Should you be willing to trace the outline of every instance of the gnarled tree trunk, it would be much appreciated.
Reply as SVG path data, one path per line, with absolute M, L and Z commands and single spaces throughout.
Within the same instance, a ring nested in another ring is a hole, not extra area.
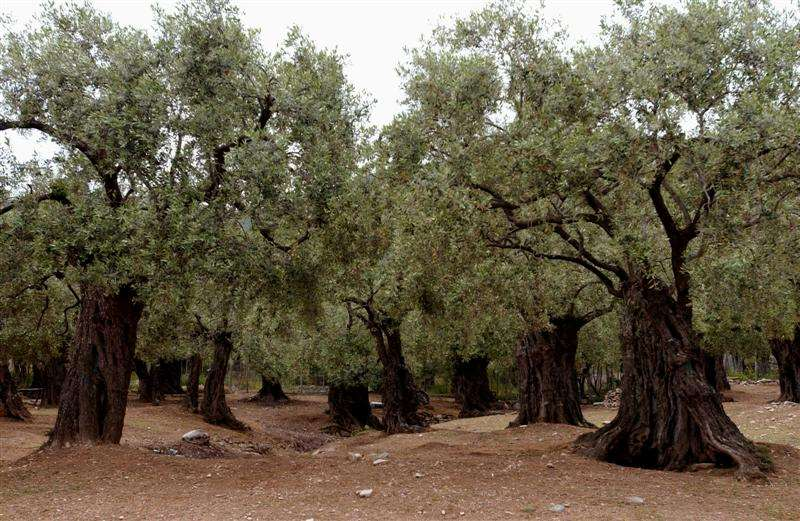
M 478 356 L 465 360 L 456 355 L 453 361 L 452 389 L 455 402 L 460 405 L 459 417 L 463 418 L 481 416 L 486 414 L 492 407 L 496 400 L 495 396 L 490 387 L 487 370 L 489 359 L 484 356 Z
M 32 416 L 25 406 L 17 390 L 16 384 L 12 375 L 6 363 L 0 363 L 0 417 L 6 417 L 19 420 L 28 420 Z
M 104 288 L 84 283 L 81 288 L 81 308 L 77 319 L 73 350 L 61 397 L 55 426 L 49 437 L 48 444 L 54 446 L 67 446 L 73 443 L 119 443 L 122 433 L 139 320 L 142 312 L 142 305 L 136 301 L 134 291 L 128 287 L 124 287 L 113 293 L 107 292 Z
M 778 364 L 780 395 L 777 401 L 783 401 L 800 402 L 800 326 L 797 326 L 794 335 L 794 339 L 772 339 L 770 342 L 772 353 Z
M 716 391 L 720 393 L 731 389 L 724 365 L 724 355 L 716 355 L 705 352 L 703 353 L 704 365 L 704 372 L 708 382 Z
M 249 401 L 259 402 L 265 405 L 272 405 L 289 402 L 289 398 L 284 392 L 278 379 L 270 376 L 266 376 L 262 374 L 261 377 L 261 387 L 256 395 L 250 398 Z
M 230 356 L 233 349 L 233 345 L 230 332 L 217 332 L 213 335 L 214 347 L 214 353 L 211 366 L 206 378 L 202 406 L 201 410 L 205 421 L 212 424 L 222 425 L 235 430 L 245 430 L 249 429 L 244 423 L 235 418 L 226 401 L 224 384 Z
M 624 354 L 621 404 L 617 417 L 610 423 L 597 431 L 582 435 L 575 442 L 578 452 L 620 465 L 669 470 L 682 470 L 695 463 L 713 463 L 719 466 L 736 466 L 742 476 L 760 476 L 770 466 L 759 454 L 754 444 L 744 437 L 722 408 L 718 393 L 709 385 L 703 372 L 703 356 L 691 326 L 667 288 L 655 279 L 637 278 L 627 280 L 622 286 L 623 304 L 621 337 Z
M 534 329 L 525 334 L 517 346 L 516 354 L 519 376 L 519 399 L 520 405 L 518 417 L 510 426 L 540 422 L 568 424 L 582 426 L 592 426 L 584 418 L 581 412 L 577 373 L 575 366 L 575 361 L 578 345 L 578 333 L 584 322 L 575 317 L 560 317 L 551 319 L 551 329 Z
M 407 366 L 403 355 L 400 331 L 389 319 L 385 319 L 379 324 L 374 324 L 370 329 L 372 334 L 376 341 L 379 358 L 383 368 L 382 390 L 384 407 L 383 412 L 383 423 L 388 434 L 420 431 L 428 422 L 424 415 L 419 412 L 419 407 L 428 401 L 427 394 L 416 386 L 412 373 Z
M 44 363 L 35 365 L 33 371 L 33 380 L 32 387 L 43 389 L 41 404 L 43 406 L 54 406 L 58 405 L 62 388 L 66 375 L 66 362 L 63 356 L 60 355 L 51 359 Z
M 384 427 L 377 417 L 373 415 L 370 403 L 368 388 L 365 384 L 334 384 L 329 386 L 328 399 L 329 413 L 332 425 L 325 430 L 348 434 L 368 426 L 380 430 Z
M 188 365 L 187 390 L 186 397 L 186 405 L 191 411 L 196 412 L 199 410 L 199 383 L 202 370 L 202 357 L 198 354 L 194 354 L 189 358 Z

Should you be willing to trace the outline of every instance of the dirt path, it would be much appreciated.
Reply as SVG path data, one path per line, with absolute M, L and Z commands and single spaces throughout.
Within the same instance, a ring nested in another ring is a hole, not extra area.
M 779 470 L 765 483 L 741 483 L 725 472 L 672 473 L 624 468 L 581 458 L 568 452 L 569 444 L 583 429 L 557 425 L 539 425 L 505 430 L 510 414 L 441 423 L 423 434 L 386 437 L 373 431 L 350 438 L 330 438 L 318 432 L 326 422 L 323 397 L 301 396 L 286 406 L 267 408 L 235 401 L 235 413 L 254 428 L 244 435 L 205 425 L 173 401 L 159 407 L 132 405 L 127 416 L 124 443 L 118 447 L 77 448 L 59 452 L 41 452 L 19 459 L 39 445 L 54 418 L 54 410 L 36 411 L 34 423 L 24 425 L 0 419 L 0 503 L 0 520 L 57 519 L 234 519 L 249 520 L 418 519 L 713 519 L 800 519 L 800 451 L 784 446 L 768 446 Z M 788 443 L 800 447 L 800 406 L 772 406 L 766 401 L 777 393 L 773 386 L 737 387 L 733 394 L 739 400 L 725 407 L 745 432 L 757 441 Z M 193 459 L 153 453 L 152 446 L 176 442 L 182 433 L 199 426 L 210 432 L 215 442 L 268 444 L 273 448 L 267 455 L 243 454 L 233 458 Z M 590 407 L 584 412 L 597 425 L 613 417 L 613 410 Z M 375 466 L 368 455 L 388 451 L 388 462 Z M 453 410 L 446 400 L 435 401 L 436 412 Z M 373 488 L 371 498 L 356 497 L 357 489 Z M 634 506 L 625 499 L 630 496 L 644 497 L 644 504 Z M 566 505 L 563 513 L 549 511 L 552 504 Z M 352 451 L 366 456 L 351 462 Z M 321 447 L 316 453 L 295 450 Z

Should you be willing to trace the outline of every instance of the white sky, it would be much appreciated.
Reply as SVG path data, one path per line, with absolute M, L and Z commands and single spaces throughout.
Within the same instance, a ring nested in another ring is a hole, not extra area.
M 296 24 L 320 46 L 336 48 L 349 56 L 348 75 L 352 83 L 375 100 L 371 120 L 376 126 L 388 123 L 399 110 L 402 94 L 396 68 L 405 57 L 404 48 L 413 46 L 438 23 L 480 8 L 490 2 L 483 0 L 239 0 L 234 2 L 241 8 L 245 25 L 260 29 L 265 48 L 274 47 L 282 40 L 290 26 Z M 596 40 L 601 19 L 614 11 L 614 2 L 610 0 L 544 0 L 544 13 L 547 19 L 559 18 L 573 41 L 585 40 L 590 42 Z M 151 24 L 153 0 L 94 0 L 94 4 L 121 23 L 146 28 Z M 28 23 L 39 9 L 39 2 L 34 0 L 0 0 L 0 15 L 10 15 L 20 24 Z M 27 155 L 28 143 L 22 144 L 16 136 L 14 149 L 20 159 Z M 170 6 L 176 2 L 169 0 L 160 0 L 159 5 Z M 775 0 L 775 4 L 787 4 L 792 0 Z M 538 0 L 529 0 L 533 6 L 538 5 Z

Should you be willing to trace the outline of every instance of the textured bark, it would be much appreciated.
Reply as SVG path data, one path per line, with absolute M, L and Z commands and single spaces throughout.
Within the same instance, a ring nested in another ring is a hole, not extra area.
M 487 370 L 489 359 L 484 356 L 477 356 L 465 361 L 457 356 L 453 362 L 453 372 L 452 385 L 454 400 L 460 406 L 459 417 L 463 418 L 481 416 L 486 414 L 492 407 L 496 400 L 495 396 L 490 387 Z
M 774 339 L 770 341 L 772 353 L 778 363 L 778 367 L 780 390 L 778 401 L 783 401 L 800 402 L 800 325 L 798 325 L 795 330 L 793 339 Z
M 288 402 L 289 398 L 284 392 L 278 379 L 270 376 L 261 375 L 261 387 L 256 395 L 250 398 L 249 401 L 259 402 L 265 405 L 274 405 Z
M 624 352 L 621 406 L 615 419 L 599 430 L 580 436 L 575 443 L 579 452 L 606 461 L 627 466 L 679 471 L 697 463 L 712 463 L 718 466 L 737 467 L 741 476 L 760 476 L 771 466 L 759 453 L 755 445 L 744 437 L 722 408 L 718 393 L 708 384 L 703 371 L 703 356 L 690 323 L 666 287 L 657 280 L 637 278 L 625 281 L 622 288 L 623 302 L 621 337 Z
M 384 427 L 377 417 L 373 415 L 370 403 L 368 388 L 365 384 L 336 384 L 329 386 L 328 399 L 329 412 L 332 425 L 325 430 L 342 434 L 348 434 L 362 429 L 367 426 L 380 430 Z
M 230 356 L 233 349 L 233 345 L 230 332 L 217 332 L 213 335 L 214 345 L 214 353 L 211 366 L 207 375 L 205 383 L 203 400 L 201 409 L 204 420 L 212 424 L 222 425 L 235 430 L 248 430 L 247 425 L 235 418 L 226 401 L 224 384 Z
M 419 407 L 429 401 L 427 394 L 416 386 L 413 376 L 406 364 L 402 351 L 401 335 L 398 327 L 390 319 L 384 319 L 378 324 L 373 324 L 370 330 L 376 342 L 379 359 L 383 368 L 382 391 L 384 407 L 383 412 L 383 423 L 388 434 L 419 431 L 428 424 L 427 418 L 419 412 Z
M 724 365 L 724 355 L 716 355 L 704 352 L 704 371 L 707 380 L 710 386 L 720 393 L 731 389 Z
M 31 415 L 24 404 L 17 390 L 16 384 L 12 375 L 8 367 L 5 363 L 0 363 L 0 417 L 5 417 L 24 421 L 30 419 Z
M 136 300 L 132 289 L 125 287 L 114 293 L 109 293 L 100 287 L 84 284 L 81 289 L 81 307 L 76 324 L 73 349 L 61 397 L 55 426 L 49 437 L 48 445 L 60 447 L 76 443 L 117 444 L 121 438 L 136 342 L 137 328 L 143 307 Z
M 574 317 L 551 318 L 551 329 L 534 329 L 525 334 L 518 344 L 516 354 L 519 376 L 519 397 L 520 407 L 518 416 L 511 426 L 540 422 L 568 424 L 582 426 L 592 426 L 583 417 L 581 409 L 575 359 L 578 346 L 578 333 L 584 322 Z
M 185 404 L 193 412 L 197 412 L 199 409 L 199 383 L 203 365 L 202 358 L 199 354 L 194 354 L 189 358 L 188 365 L 187 390 Z
M 51 359 L 44 363 L 35 365 L 33 371 L 33 378 L 32 387 L 43 389 L 41 403 L 43 407 L 58 405 L 61 392 L 66 375 L 66 362 L 63 356 L 59 356 Z

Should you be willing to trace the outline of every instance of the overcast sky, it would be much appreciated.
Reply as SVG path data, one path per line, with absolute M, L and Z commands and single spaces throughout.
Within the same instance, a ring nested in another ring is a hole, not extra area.
M 349 55 L 348 75 L 353 84 L 375 100 L 371 121 L 377 125 L 386 124 L 398 110 L 402 94 L 395 68 L 404 58 L 404 48 L 413 46 L 438 23 L 480 8 L 490 2 L 480 0 L 238 0 L 245 24 L 259 29 L 266 48 L 273 47 L 281 41 L 291 25 L 297 24 L 318 44 L 325 47 L 334 47 Z M 544 11 L 546 18 L 559 18 L 574 40 L 596 41 L 601 19 L 614 11 L 614 0 L 545 0 Z M 156 2 L 145 0 L 95 0 L 94 4 L 114 17 L 118 22 L 144 28 L 150 26 L 152 18 L 151 6 Z M 20 24 L 28 23 L 39 9 L 39 2 L 31 0 L 0 0 L 0 13 L 9 14 Z M 168 0 L 160 0 L 159 4 L 168 6 L 176 2 Z M 15 146 L 18 157 L 26 155 L 20 148 Z M 775 0 L 776 4 L 788 4 L 791 0 Z M 538 0 L 530 0 L 532 5 L 538 5 Z

